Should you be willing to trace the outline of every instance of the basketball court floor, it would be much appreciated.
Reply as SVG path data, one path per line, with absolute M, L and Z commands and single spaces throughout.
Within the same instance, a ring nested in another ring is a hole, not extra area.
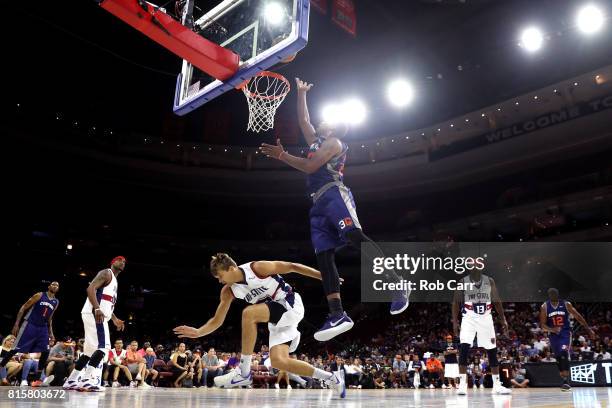
M 291 407 L 345 407 L 349 408 L 372 407 L 440 407 L 451 408 L 485 407 L 489 408 L 556 407 L 604 408 L 612 407 L 612 388 L 575 388 L 570 392 L 565 393 L 556 388 L 523 389 L 513 390 L 513 394 L 509 396 L 492 395 L 490 390 L 470 390 L 467 397 L 456 396 L 453 390 L 347 390 L 347 398 L 340 400 L 330 390 L 242 389 L 175 389 L 159 388 L 147 390 L 125 388 L 121 389 L 108 389 L 103 393 L 87 393 L 69 392 L 68 401 L 31 400 L 21 401 L 8 398 L 8 390 L 17 388 L 1 387 L 0 392 L 0 408 L 18 407 L 49 408 L 53 407 L 112 408 L 134 407 L 139 408 L 184 408 L 215 407 L 224 408 L 258 406 L 262 408 Z

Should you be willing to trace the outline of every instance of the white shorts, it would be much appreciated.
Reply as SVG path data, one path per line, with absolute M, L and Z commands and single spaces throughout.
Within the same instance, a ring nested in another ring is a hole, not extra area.
M 294 301 L 292 307 L 286 299 L 275 301 L 280 304 L 288 310 L 284 313 L 276 324 L 268 323 L 269 335 L 269 347 L 271 348 L 277 345 L 291 342 L 289 349 L 290 353 L 294 352 L 298 347 L 300 339 L 300 333 L 298 330 L 298 325 L 304 316 L 304 309 L 301 297 L 298 293 L 294 293 Z
M 456 363 L 446 363 L 445 366 L 444 377 L 447 378 L 458 378 L 460 373 L 459 372 L 459 365 Z
M 473 315 L 475 316 L 468 315 L 464 315 L 462 319 L 460 331 L 460 343 L 473 344 L 475 336 L 477 336 L 477 341 L 478 347 L 482 347 L 488 350 L 496 347 L 496 336 L 492 317 L 491 313 L 486 315 Z
M 84 340 L 84 354 L 91 357 L 91 356 L 96 350 L 100 350 L 104 352 L 105 356 L 102 362 L 106 362 L 111 347 L 110 340 L 109 329 L 107 320 L 100 324 L 96 323 L 95 318 L 93 314 L 82 313 L 82 317 L 85 335 Z

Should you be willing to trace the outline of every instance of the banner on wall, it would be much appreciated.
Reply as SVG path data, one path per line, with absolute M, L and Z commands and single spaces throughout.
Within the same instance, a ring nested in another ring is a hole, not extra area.
M 356 37 L 356 13 L 354 4 L 353 0 L 334 0 L 332 8 L 332 21 L 340 27 L 352 35 Z

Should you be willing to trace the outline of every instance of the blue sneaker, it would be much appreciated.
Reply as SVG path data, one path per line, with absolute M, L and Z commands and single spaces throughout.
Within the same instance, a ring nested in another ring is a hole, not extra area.
M 314 334 L 314 338 L 319 341 L 328 341 L 336 336 L 349 330 L 353 327 L 354 323 L 346 313 L 345 311 L 341 316 L 337 317 L 333 317 L 329 316 L 321 328 Z
M 409 289 L 404 291 L 395 291 L 393 299 L 390 305 L 390 312 L 393 316 L 401 313 L 406 310 L 409 305 L 409 297 L 410 293 Z

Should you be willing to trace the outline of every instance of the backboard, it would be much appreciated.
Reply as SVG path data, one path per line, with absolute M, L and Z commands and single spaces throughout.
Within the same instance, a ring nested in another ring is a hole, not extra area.
M 304 48 L 308 40 L 308 33 L 310 0 L 225 0 L 209 11 L 205 6 L 208 2 L 204 0 L 184 0 L 180 11 L 183 25 L 193 25 L 193 30 L 201 36 L 226 48 L 239 55 L 240 63 L 237 73 L 225 81 L 217 80 L 195 67 L 187 61 L 183 59 L 182 69 L 177 79 L 173 111 L 177 114 L 183 115 L 210 101 L 220 95 L 237 87 L 242 83 L 260 72 L 270 68 Z

